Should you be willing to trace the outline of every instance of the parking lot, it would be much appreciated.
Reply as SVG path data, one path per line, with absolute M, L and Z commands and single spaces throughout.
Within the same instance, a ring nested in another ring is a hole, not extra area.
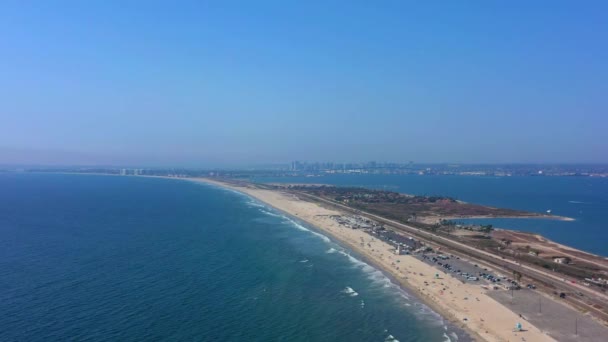
M 542 330 L 550 331 L 552 337 L 559 341 L 570 342 L 580 341 L 583 342 L 595 342 L 606 341 L 605 336 L 606 328 L 602 325 L 588 316 L 577 312 L 569 308 L 558 300 L 550 300 L 536 291 L 525 288 L 520 291 L 492 291 L 487 294 L 520 315 L 525 328 L 526 321 L 533 324 Z
M 460 279 L 464 282 L 475 283 L 482 285 L 486 285 L 490 288 L 506 289 L 508 288 L 519 289 L 520 285 L 515 281 L 506 275 L 498 274 L 482 266 L 456 256 L 450 254 L 430 253 L 422 253 L 415 256 L 424 262 L 432 265 L 444 273 Z

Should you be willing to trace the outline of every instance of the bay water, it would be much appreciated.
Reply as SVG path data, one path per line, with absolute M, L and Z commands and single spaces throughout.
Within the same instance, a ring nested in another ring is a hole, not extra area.
M 537 233 L 557 242 L 602 256 L 608 256 L 608 178 L 589 177 L 514 176 L 510 177 L 431 175 L 333 174 L 319 177 L 284 177 L 258 178 L 254 181 L 284 183 L 318 183 L 342 186 L 356 186 L 393 191 L 417 195 L 437 195 L 448 196 L 468 202 L 498 207 L 524 210 L 545 214 L 549 209 L 552 214 L 573 218 L 574 222 L 545 219 L 480 219 L 459 221 L 484 224 L 492 224 L 497 227 Z

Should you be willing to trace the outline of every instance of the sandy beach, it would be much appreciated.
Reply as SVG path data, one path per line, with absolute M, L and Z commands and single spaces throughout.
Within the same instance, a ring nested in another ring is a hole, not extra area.
M 288 214 L 296 217 L 325 233 L 338 242 L 363 256 L 375 266 L 388 273 L 408 291 L 416 293 L 422 300 L 445 318 L 466 330 L 476 339 L 486 341 L 555 341 L 551 337 L 526 321 L 518 315 L 486 294 L 487 290 L 478 285 L 463 282 L 409 255 L 395 255 L 392 247 L 361 230 L 348 228 L 339 224 L 329 216 L 342 214 L 336 211 L 327 209 L 311 202 L 304 201 L 288 193 L 251 187 L 231 185 L 210 180 L 196 178 L 191 180 L 208 183 L 242 192 Z M 513 331 L 517 322 L 523 323 L 523 331 Z

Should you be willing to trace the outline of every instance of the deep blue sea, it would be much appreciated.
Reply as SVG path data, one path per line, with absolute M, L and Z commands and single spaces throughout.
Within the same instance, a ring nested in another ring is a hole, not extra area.
M 0 174 L 0 341 L 393 341 L 456 341 L 469 340 L 466 336 L 445 323 L 439 316 L 393 284 L 388 278 L 319 233 L 238 193 L 186 181 L 137 177 L 45 174 L 8 174 Z
M 544 213 L 549 209 L 553 214 L 575 218 L 572 222 L 541 219 L 487 219 L 466 221 L 490 224 L 499 227 L 538 233 L 552 240 L 599 255 L 608 256 L 608 178 L 572 177 L 499 177 L 453 176 L 399 175 L 375 175 L 371 174 L 355 175 L 336 174 L 319 177 L 299 177 L 257 178 L 261 182 L 321 183 L 345 186 L 360 186 L 420 195 L 440 195 L 449 196 L 468 202 Z

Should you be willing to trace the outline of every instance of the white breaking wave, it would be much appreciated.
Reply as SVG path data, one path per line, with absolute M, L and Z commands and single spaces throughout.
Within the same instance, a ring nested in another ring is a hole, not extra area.
M 298 262 L 302 263 L 306 263 L 310 260 L 306 259 L 303 259 L 305 260 L 301 260 Z
M 252 207 L 259 207 L 261 212 L 265 214 L 270 216 L 282 218 L 288 223 L 289 223 L 296 228 L 303 231 L 306 231 L 318 237 L 329 244 L 331 241 L 328 237 L 322 234 L 318 233 L 303 226 L 297 222 L 290 218 L 284 215 L 275 213 L 264 209 L 268 209 L 267 206 L 257 201 L 252 200 L 246 203 Z
M 297 222 L 290 218 L 284 215 L 271 212 L 271 211 L 261 209 L 260 211 L 270 216 L 282 218 L 288 223 L 289 223 L 296 228 L 300 230 L 308 232 L 316 236 L 329 244 L 331 241 L 328 237 L 322 234 L 318 233 L 303 226 Z M 247 203 L 255 207 L 268 208 L 263 205 L 256 202 L 249 202 Z
M 569 203 L 578 204 L 583 204 L 586 202 L 578 201 L 568 201 Z
M 385 342 L 399 342 L 399 340 L 397 340 L 394 336 L 389 334 L 385 339 Z
M 416 307 L 420 316 L 426 316 L 432 318 L 433 320 L 428 322 L 430 322 L 435 323 L 439 325 L 443 325 L 444 321 L 442 317 L 437 313 L 427 306 L 422 303 L 414 303 L 414 307 Z
M 343 251 L 339 251 L 339 253 L 347 257 L 356 267 L 361 269 L 374 284 L 385 289 L 387 289 L 393 293 L 399 295 L 400 299 L 407 301 L 404 303 L 407 307 L 412 305 L 408 303 L 412 300 L 409 294 L 406 292 L 399 286 L 394 283 L 385 275 L 379 270 Z M 414 306 L 421 316 L 425 316 L 429 318 L 429 321 L 437 324 L 443 325 L 444 320 L 440 315 L 424 304 L 417 302 L 413 302 Z
M 313 231 L 305 227 L 293 220 L 284 216 L 293 226 L 300 230 L 309 232 L 320 238 L 324 241 L 328 243 L 332 241 L 328 238 L 328 237 L 324 235 Z
M 230 192 L 247 198 L 250 199 L 252 198 L 248 195 L 242 192 L 228 188 L 226 188 L 222 186 L 215 186 L 228 192 Z M 211 185 L 214 186 L 216 185 Z
M 344 255 L 357 267 L 361 269 L 374 284 L 386 288 L 391 288 L 400 292 L 403 297 L 408 300 L 410 299 L 409 295 L 402 290 L 399 286 L 395 284 L 386 276 L 379 270 L 360 260 L 343 251 L 339 251 L 339 253 Z
M 341 292 L 347 294 L 352 297 L 358 296 L 358 294 L 355 290 L 348 286 Z
M 260 209 L 261 212 L 270 216 L 277 217 L 285 217 L 279 214 L 276 214 L 272 212 L 262 209 Z
M 266 208 L 266 206 L 258 202 L 252 200 L 252 201 L 247 202 L 246 204 L 251 207 L 262 208 Z
M 326 252 L 326 253 L 331 254 L 335 253 L 336 251 L 337 253 L 337 250 L 333 248 L 329 248 Z

